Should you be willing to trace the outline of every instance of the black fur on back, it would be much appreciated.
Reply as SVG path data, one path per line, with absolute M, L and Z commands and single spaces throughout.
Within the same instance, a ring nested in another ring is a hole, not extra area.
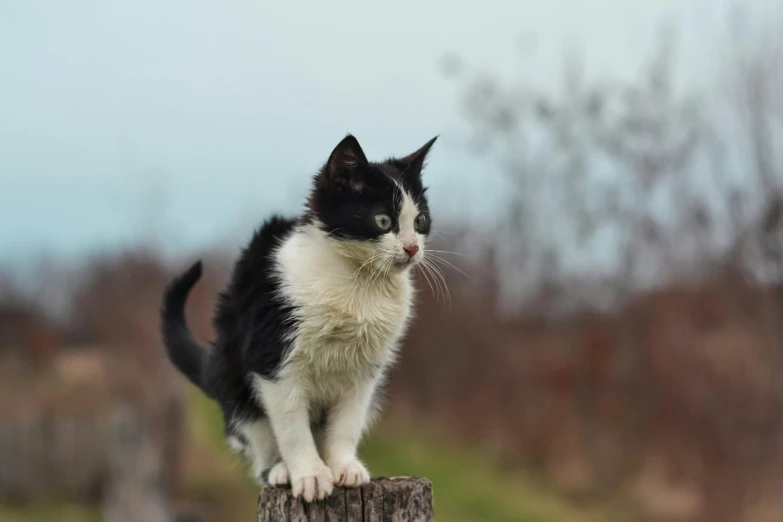
M 218 401 L 234 415 L 251 420 L 264 413 L 254 398 L 249 379 L 250 374 L 255 373 L 267 378 L 275 378 L 286 349 L 284 337 L 295 325 L 292 307 L 279 299 L 279 282 L 275 274 L 273 254 L 275 250 L 294 229 L 298 221 L 273 216 L 254 235 L 249 245 L 240 255 L 227 288 L 219 295 L 214 322 L 217 337 L 207 373 L 208 384 Z

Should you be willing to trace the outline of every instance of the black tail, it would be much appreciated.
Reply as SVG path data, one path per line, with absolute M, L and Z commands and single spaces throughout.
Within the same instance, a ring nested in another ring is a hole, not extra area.
M 164 343 L 170 360 L 192 383 L 208 393 L 203 383 L 203 370 L 206 362 L 207 352 L 193 337 L 185 319 L 185 303 L 191 290 L 201 277 L 202 273 L 202 264 L 200 260 L 192 266 L 189 270 L 174 280 L 166 289 L 161 314 L 161 329 Z

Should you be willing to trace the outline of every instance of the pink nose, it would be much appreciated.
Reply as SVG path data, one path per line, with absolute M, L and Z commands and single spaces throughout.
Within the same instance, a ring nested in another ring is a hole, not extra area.
M 408 254 L 409 258 L 412 258 L 419 250 L 419 246 L 415 244 L 413 245 L 403 247 L 406 253 Z

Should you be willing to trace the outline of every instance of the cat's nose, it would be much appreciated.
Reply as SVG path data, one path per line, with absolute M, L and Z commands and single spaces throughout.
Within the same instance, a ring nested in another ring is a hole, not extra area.
M 419 249 L 418 245 L 414 244 L 412 245 L 402 247 L 411 259 L 419 250 Z

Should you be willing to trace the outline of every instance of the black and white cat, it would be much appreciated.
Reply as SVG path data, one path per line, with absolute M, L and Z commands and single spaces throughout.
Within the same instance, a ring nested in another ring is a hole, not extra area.
M 374 163 L 367 160 L 357 140 L 349 135 L 336 146 L 322 170 L 315 176 L 305 214 L 298 219 L 270 218 L 256 233 L 236 263 L 230 283 L 220 295 L 214 320 L 217 337 L 208 351 L 193 338 L 186 323 L 184 309 L 188 294 L 202 274 L 200 261 L 173 282 L 166 291 L 162 313 L 162 333 L 170 359 L 179 370 L 221 406 L 230 446 L 252 461 L 255 474 L 268 485 L 291 484 L 294 495 L 312 501 L 330 495 L 334 485 L 354 487 L 370 481 L 369 473 L 357 457 L 357 446 L 376 409 L 376 397 L 410 319 L 414 297 L 410 268 L 423 260 L 431 219 L 421 171 L 434 139 L 409 156 Z

